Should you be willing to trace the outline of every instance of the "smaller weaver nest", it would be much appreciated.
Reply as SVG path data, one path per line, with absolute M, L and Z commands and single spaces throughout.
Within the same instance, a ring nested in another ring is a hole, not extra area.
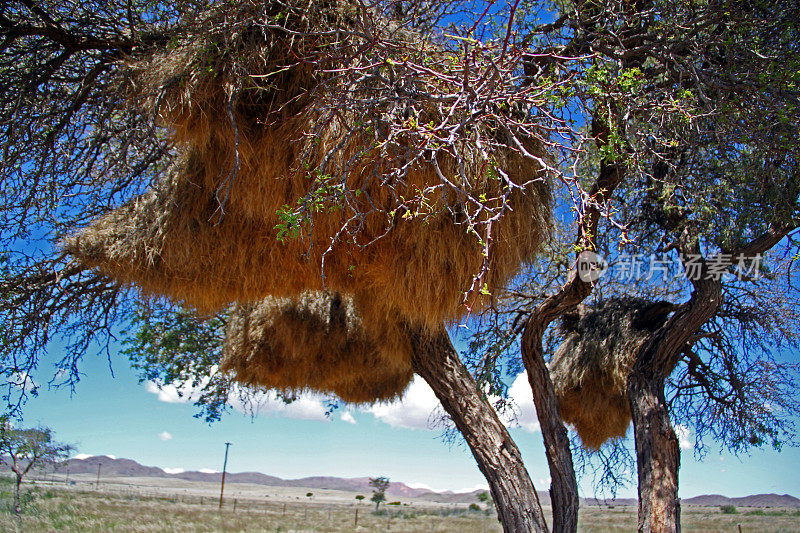
M 263 387 L 294 392 L 309 391 L 336 395 L 344 401 L 354 403 L 370 403 L 400 398 L 413 377 L 408 347 L 382 343 L 386 335 L 372 335 L 374 328 L 366 329 L 352 298 L 314 290 L 295 298 L 268 298 L 255 305 L 238 305 L 234 307 L 227 326 L 221 371 L 230 373 L 235 381 L 248 386 Z
M 608 299 L 592 308 L 586 307 L 563 317 L 562 330 L 567 336 L 554 354 L 549 365 L 562 419 L 574 426 L 584 445 L 591 449 L 597 449 L 610 438 L 624 437 L 632 418 L 627 393 L 627 380 L 638 351 L 649 334 L 661 327 L 675 306 L 667 302 L 651 302 L 636 298 Z

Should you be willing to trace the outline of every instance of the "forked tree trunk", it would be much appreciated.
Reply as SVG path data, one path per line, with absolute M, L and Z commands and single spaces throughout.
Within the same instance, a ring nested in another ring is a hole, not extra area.
M 471 450 L 479 468 L 489 483 L 500 521 L 506 533 L 544 532 L 548 530 L 539 500 L 529 475 L 524 466 L 520 452 L 493 408 L 481 392 L 473 378 L 460 359 L 444 329 L 434 335 L 430 335 L 419 329 L 409 328 L 412 347 L 412 360 L 414 371 L 424 379 L 433 390 L 441 404 L 465 439 Z
M 698 241 L 688 231 L 683 234 L 678 246 L 682 258 L 701 258 L 701 269 L 697 276 L 690 279 L 693 286 L 692 296 L 668 321 L 664 326 L 650 336 L 640 349 L 627 382 L 627 391 L 633 420 L 638 472 L 639 517 L 638 530 L 645 533 L 668 533 L 680 531 L 680 502 L 678 498 L 678 475 L 680 459 L 679 444 L 668 414 L 664 392 L 665 380 L 683 349 L 692 342 L 692 337 L 716 314 L 722 300 L 722 285 L 720 276 L 711 275 Z M 795 228 L 794 224 L 783 226 L 772 226 L 764 233 L 739 248 L 726 250 L 719 257 L 728 257 L 725 264 L 732 265 L 733 258 L 752 258 L 769 250 Z M 690 268 L 684 263 L 687 273 Z
M 554 387 L 544 360 L 541 337 L 536 326 L 525 328 L 522 336 L 521 353 L 531 388 L 545 447 L 551 478 L 550 492 L 553 516 L 553 533 L 573 533 L 577 531 L 579 504 L 577 481 L 574 468 L 568 433 L 561 419 Z
M 678 440 L 667 412 L 664 394 L 664 379 L 635 372 L 628 377 L 628 395 L 633 419 L 638 475 L 638 531 L 644 533 L 674 533 L 680 531 L 680 501 L 678 497 L 678 478 L 680 455 Z

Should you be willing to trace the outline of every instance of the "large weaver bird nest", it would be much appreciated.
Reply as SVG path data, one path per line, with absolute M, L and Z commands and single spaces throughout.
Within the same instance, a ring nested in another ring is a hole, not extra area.
M 180 154 L 174 167 L 149 190 L 64 240 L 64 247 L 85 265 L 210 313 L 233 301 L 252 302 L 268 297 L 292 297 L 307 289 L 367 295 L 382 306 L 378 313 L 437 328 L 486 303 L 534 254 L 550 230 L 551 196 L 545 165 L 548 157 L 542 143 L 529 136 L 516 145 L 509 132 L 490 118 L 470 124 L 452 144 L 429 140 L 421 145 L 422 134 L 385 138 L 382 126 L 413 120 L 416 125 L 443 120 L 440 108 L 407 95 L 422 83 L 429 92 L 437 85 L 420 74 L 388 102 L 402 101 L 400 112 L 387 103 L 332 111 L 331 96 L 337 88 L 325 51 L 358 38 L 350 3 L 292 2 L 249 3 L 220 9 L 194 25 L 203 28 L 155 49 L 124 60 L 120 67 L 121 90 L 132 108 L 157 115 L 159 124 L 172 135 Z M 386 50 L 399 56 L 445 54 L 380 19 L 372 29 L 394 44 Z M 370 96 L 367 88 L 355 96 Z
M 674 305 L 667 302 L 652 302 L 636 298 L 608 299 L 596 306 L 583 308 L 562 318 L 562 331 L 567 335 L 554 354 L 549 365 L 562 419 L 574 426 L 584 445 L 591 449 L 598 449 L 607 439 L 625 436 L 631 420 L 629 402 L 626 392 L 627 380 L 639 349 L 649 335 L 664 324 Z

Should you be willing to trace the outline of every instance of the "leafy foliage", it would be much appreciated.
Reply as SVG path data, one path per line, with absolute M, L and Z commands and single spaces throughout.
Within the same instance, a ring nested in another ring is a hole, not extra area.
M 46 465 L 51 465 L 67 458 L 74 446 L 53 440 L 52 430 L 44 427 L 21 429 L 13 427 L 5 415 L 0 420 L 0 454 L 4 461 L 8 461 L 11 470 L 15 475 L 16 480 L 14 509 L 17 514 L 21 513 L 22 502 L 20 492 L 20 486 L 24 476 L 28 474 L 32 468 L 40 468 Z
M 187 395 L 200 409 L 196 416 L 202 417 L 209 422 L 219 419 L 226 409 L 229 396 L 232 392 L 232 383 L 216 370 L 221 357 L 223 330 L 226 323 L 220 314 L 204 320 L 185 310 L 179 309 L 163 301 L 154 301 L 148 306 L 141 306 L 130 323 L 134 333 L 125 337 L 123 354 L 127 356 L 133 368 L 139 372 L 140 382 L 150 381 L 162 385 L 174 386 L 180 396 Z
M 377 477 L 375 478 L 370 478 L 369 484 L 373 489 L 373 494 L 370 500 L 376 503 L 376 512 L 379 508 L 380 504 L 386 500 L 385 492 L 389 486 L 390 482 L 388 477 Z

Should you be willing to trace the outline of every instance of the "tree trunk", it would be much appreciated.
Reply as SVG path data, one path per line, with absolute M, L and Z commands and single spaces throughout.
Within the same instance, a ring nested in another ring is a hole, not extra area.
M 18 517 L 21 513 L 20 492 L 22 480 L 22 476 L 16 473 L 16 483 L 14 497 L 14 506 L 15 513 Z
M 408 328 L 412 346 L 412 362 L 414 371 L 428 383 L 468 444 L 481 471 L 489 483 L 500 521 L 506 533 L 547 532 L 547 527 L 539 500 L 529 475 L 524 466 L 520 452 L 493 408 L 479 389 L 475 381 L 461 361 L 444 329 L 432 335 L 417 328 Z
M 536 335 L 535 328 L 524 329 L 521 346 L 521 354 L 532 391 L 537 415 L 542 433 L 551 476 L 550 492 L 552 505 L 554 533 L 573 533 L 577 531 L 579 500 L 577 483 L 567 430 L 562 422 L 554 389 L 544 358 L 540 335 Z
M 664 379 L 646 375 L 649 373 L 635 372 L 628 377 L 628 395 L 633 419 L 638 475 L 638 531 L 644 533 L 672 533 L 680 531 L 680 502 L 678 496 L 678 477 L 680 458 L 679 444 L 667 411 L 664 394 Z
M 701 258 L 701 269 L 696 277 L 690 279 L 694 288 L 691 297 L 659 330 L 652 334 L 640 348 L 627 383 L 627 391 L 633 420 L 638 470 L 639 516 L 639 532 L 680 532 L 680 503 L 678 497 L 678 474 L 680 459 L 679 445 L 668 414 L 664 394 L 665 379 L 673 368 L 681 351 L 692 342 L 692 338 L 718 311 L 722 298 L 722 284 L 720 276 L 711 274 L 697 239 L 687 230 L 679 240 L 678 248 L 687 273 L 690 269 L 685 262 L 688 258 Z M 795 225 L 773 226 L 744 246 L 723 251 L 728 258 L 724 264 L 731 265 L 734 258 L 752 257 L 765 252 L 777 244 Z

